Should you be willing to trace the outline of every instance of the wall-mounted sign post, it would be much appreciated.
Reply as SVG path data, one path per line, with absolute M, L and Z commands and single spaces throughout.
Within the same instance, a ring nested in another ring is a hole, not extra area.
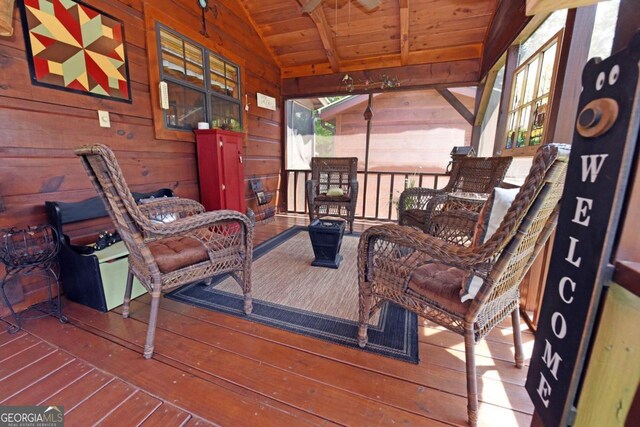
M 612 269 L 610 260 L 638 137 L 640 118 L 640 87 L 639 83 L 640 37 L 638 32 L 628 48 L 599 63 L 592 59 L 586 66 L 582 75 L 583 89 L 578 108 L 578 117 L 571 152 L 561 209 L 535 342 L 526 384 L 526 388 L 535 406 L 537 413 L 545 426 L 564 426 L 572 423 L 573 406 L 577 399 L 577 389 L 586 360 L 589 343 L 603 288 L 609 281 Z

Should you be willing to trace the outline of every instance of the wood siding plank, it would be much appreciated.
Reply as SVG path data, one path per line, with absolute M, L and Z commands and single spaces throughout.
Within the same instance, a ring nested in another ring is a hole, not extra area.
M 6 210 L 0 218 L 0 227 L 32 225 L 46 223 L 43 205 L 45 200 L 76 201 L 96 195 L 80 164 L 71 151 L 74 146 L 89 143 L 103 143 L 115 150 L 128 183 L 136 190 L 166 187 L 174 189 L 179 196 L 198 199 L 197 166 L 193 134 L 189 132 L 178 133 L 175 140 L 156 140 L 153 128 L 151 94 L 157 86 L 150 87 L 150 76 L 158 70 L 150 70 L 147 61 L 144 2 L 140 0 L 97 0 L 90 5 L 123 21 L 131 82 L 132 103 L 119 102 L 32 85 L 26 56 L 24 37 L 19 14 L 16 9 L 13 19 L 15 34 L 9 38 L 0 38 L 0 132 L 3 136 L 0 145 L 3 161 L 0 165 L 0 190 Z M 281 142 L 281 110 L 269 111 L 255 107 L 255 92 L 280 96 L 280 68 L 235 0 L 217 1 L 218 18 L 209 12 L 206 16 L 211 38 L 198 37 L 197 41 L 222 54 L 229 53 L 246 60 L 242 88 L 251 106 L 245 126 L 248 137 L 257 136 L 252 145 L 257 154 L 249 153 L 248 157 L 263 157 Z M 195 2 L 188 3 L 176 0 L 156 0 L 153 4 L 177 17 L 183 26 L 200 29 L 201 10 Z M 19 311 L 48 297 L 44 281 L 37 285 L 20 280 L 25 298 L 14 307 Z M 262 175 L 278 174 L 282 164 L 279 147 L 271 156 L 273 160 L 256 171 Z M 94 223 L 96 228 L 83 230 L 78 237 L 86 239 L 104 229 L 112 229 L 110 222 Z M 112 128 L 99 128 L 96 110 L 110 111 Z M 0 316 L 7 315 L 7 308 L 0 305 Z M 266 140 L 266 148 L 259 147 Z

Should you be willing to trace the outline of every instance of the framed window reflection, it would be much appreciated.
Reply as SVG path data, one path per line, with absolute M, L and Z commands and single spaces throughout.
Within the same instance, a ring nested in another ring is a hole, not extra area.
M 241 87 L 239 66 L 224 58 L 210 51 L 205 47 L 156 22 L 160 76 L 160 81 L 166 82 L 168 88 L 169 108 L 163 111 L 164 125 L 165 129 L 190 131 L 197 128 L 197 122 L 208 122 L 214 127 L 237 130 L 242 129 Z
M 168 90 L 170 102 L 170 108 L 165 111 L 165 124 L 167 128 L 176 129 L 191 130 L 198 127 L 196 123 L 206 121 L 206 103 L 205 94 L 181 85 L 170 82 L 168 82 Z
M 504 141 L 505 155 L 530 155 L 536 147 L 543 142 L 545 129 L 548 118 L 547 111 L 551 94 L 552 84 L 555 74 L 559 51 L 558 46 L 561 39 L 562 30 L 552 37 L 515 70 L 507 122 L 507 130 Z

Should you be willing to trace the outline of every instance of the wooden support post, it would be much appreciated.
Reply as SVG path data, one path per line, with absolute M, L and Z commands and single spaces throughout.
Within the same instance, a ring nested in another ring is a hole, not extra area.
M 638 5 L 637 0 L 620 0 L 617 24 L 616 23 L 615 35 L 612 48 L 612 54 L 624 48 L 628 45 L 636 31 L 638 30 Z
M 482 101 L 486 98 L 488 104 L 488 101 L 489 96 L 484 95 L 491 92 L 494 79 L 489 86 L 487 78 L 484 83 L 478 85 L 476 91 L 474 112 L 475 114 L 474 118 L 475 118 L 472 129 L 471 140 L 471 146 L 476 153 L 479 153 L 479 142 L 482 131 L 483 117 L 479 117 L 479 112 L 482 107 Z M 492 75 L 495 80 L 495 73 L 490 72 L 489 75 Z M 485 112 L 486 110 L 486 103 L 485 105 Z M 482 112 L 484 116 L 484 111 L 482 111 Z
M 512 84 L 513 84 L 514 72 L 517 67 L 518 54 L 519 50 L 519 45 L 512 45 L 507 52 L 507 59 L 506 59 L 502 94 L 500 104 L 500 111 L 496 128 L 496 133 L 493 152 L 495 156 L 500 156 L 505 140 L 507 122 Z
M 366 201 L 368 180 L 369 162 L 370 139 L 371 133 L 371 121 L 373 116 L 372 103 L 373 99 L 373 95 L 371 92 L 368 97 L 368 104 L 366 109 L 364 113 L 364 118 L 367 122 L 366 133 L 365 159 L 363 184 L 362 191 L 363 196 L 362 199 L 363 201 L 362 216 L 366 218 Z
M 572 141 L 579 97 L 582 90 L 582 84 L 581 80 L 582 70 L 588 59 L 588 54 L 595 20 L 596 4 L 592 6 L 569 10 L 563 36 L 557 74 L 549 111 L 550 119 L 544 136 L 543 143 L 552 142 L 568 143 Z

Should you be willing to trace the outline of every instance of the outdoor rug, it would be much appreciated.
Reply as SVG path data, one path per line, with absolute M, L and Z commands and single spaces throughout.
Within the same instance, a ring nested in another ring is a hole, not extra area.
M 357 345 L 358 315 L 357 248 L 359 238 L 355 235 L 345 235 L 341 247 L 342 261 L 338 269 L 311 266 L 314 256 L 306 227 L 291 228 L 254 248 L 252 275 L 253 312 L 248 318 L 243 311 L 243 299 L 240 287 L 230 276 L 224 276 L 216 280 L 210 285 L 199 283 L 186 286 L 165 295 L 169 298 L 189 304 L 242 317 L 246 319 L 358 349 L 418 364 L 417 316 L 392 303 L 385 303 L 376 316 L 372 317 L 368 331 L 369 342 L 363 350 Z

